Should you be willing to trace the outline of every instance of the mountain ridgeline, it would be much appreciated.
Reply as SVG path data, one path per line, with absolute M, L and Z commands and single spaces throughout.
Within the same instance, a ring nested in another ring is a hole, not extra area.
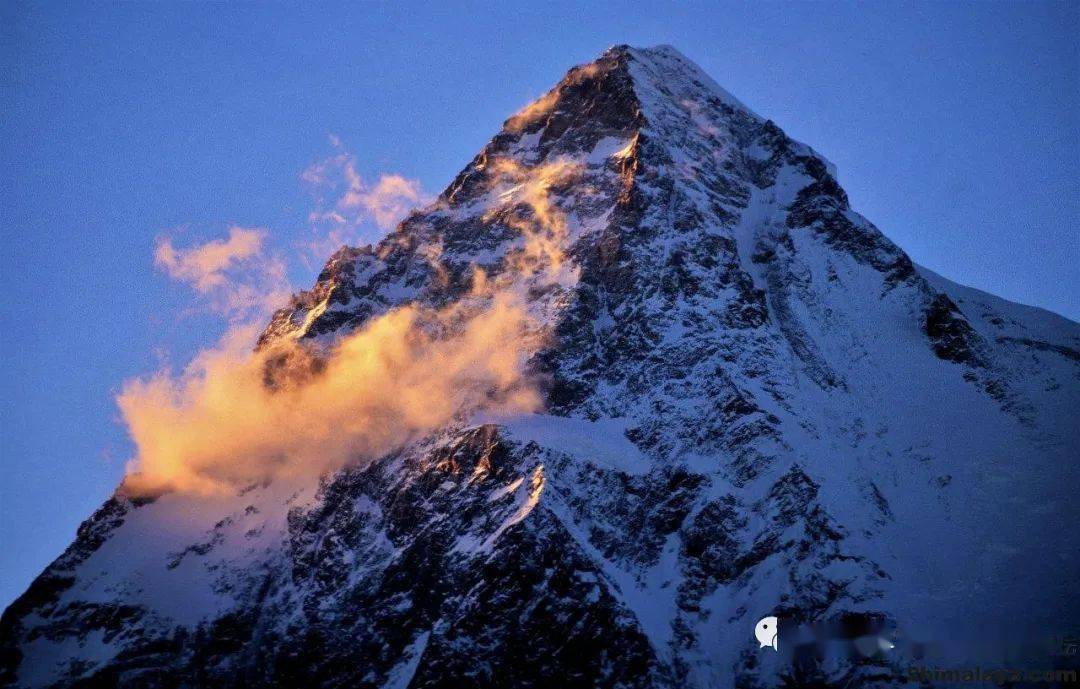
M 543 404 L 535 414 L 460 413 L 454 421 L 388 452 L 306 480 L 261 480 L 225 494 L 134 495 L 122 488 L 81 526 L 74 542 L 4 614 L 0 628 L 0 685 L 20 687 L 646 687 L 895 686 L 907 683 L 906 662 L 885 653 L 802 669 L 753 639 L 756 620 L 775 614 L 795 624 L 831 620 L 855 628 L 894 625 L 910 639 L 946 644 L 956 660 L 984 661 L 993 643 L 1049 636 L 1080 615 L 1080 540 L 1074 491 L 1080 477 L 1080 326 L 1059 316 L 959 286 L 920 267 L 851 206 L 830 162 L 736 100 L 673 48 L 615 47 L 569 72 L 553 90 L 514 116 L 429 207 L 414 212 L 377 245 L 342 249 L 331 257 L 315 286 L 273 317 L 258 347 L 290 340 L 316 353 L 403 305 L 440 309 L 499 290 L 520 296 L 536 346 L 521 351 Z M 1012 664 L 1047 666 L 1046 657 L 1019 655 Z

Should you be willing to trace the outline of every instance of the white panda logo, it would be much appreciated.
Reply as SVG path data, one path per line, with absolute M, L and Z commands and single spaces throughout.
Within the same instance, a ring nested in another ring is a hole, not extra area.
M 760 647 L 771 647 L 773 650 L 778 651 L 778 619 L 774 616 L 769 616 L 758 621 L 755 627 L 755 635 L 760 644 Z

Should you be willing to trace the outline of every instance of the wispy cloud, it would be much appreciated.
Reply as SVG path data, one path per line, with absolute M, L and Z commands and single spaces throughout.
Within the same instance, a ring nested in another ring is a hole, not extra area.
M 485 221 L 497 220 L 517 230 L 525 240 L 523 251 L 511 256 L 515 269 L 524 276 L 543 271 L 550 279 L 555 279 L 563 264 L 567 240 L 567 218 L 554 202 L 551 191 L 554 187 L 564 186 L 578 180 L 583 170 L 581 163 L 566 159 L 557 159 L 532 167 L 526 166 L 511 158 L 496 158 L 488 164 L 500 202 L 493 205 L 485 214 Z M 528 209 L 528 213 L 522 214 L 518 212 L 522 208 Z
M 285 262 L 279 257 L 271 254 L 266 248 L 267 230 L 260 228 L 247 228 L 235 226 L 229 228 L 227 238 L 213 240 L 183 248 L 177 248 L 171 236 L 163 236 L 157 240 L 154 252 L 154 264 L 173 279 L 188 284 L 212 311 L 234 320 L 263 317 L 274 308 L 281 305 L 292 291 L 287 280 Z
M 530 102 L 506 121 L 505 126 L 509 131 L 519 132 L 543 119 L 550 115 L 565 87 L 579 84 L 596 76 L 602 69 L 599 64 L 591 63 L 575 67 L 569 72 L 563 82 L 540 97 Z
M 231 227 L 227 239 L 218 239 L 185 249 L 176 249 L 169 237 L 159 238 L 154 251 L 155 264 L 175 279 L 190 283 L 198 292 L 207 293 L 227 283 L 226 271 L 260 254 L 266 234 L 264 230 L 251 228 Z
M 408 179 L 398 174 L 383 174 L 372 188 L 361 185 L 351 186 L 342 198 L 340 204 L 343 209 L 357 209 L 369 215 L 379 227 L 386 230 L 391 229 L 403 218 L 408 211 L 421 203 L 424 197 L 418 181 Z
M 427 204 L 431 197 L 423 190 L 419 181 L 394 173 L 381 173 L 375 182 L 366 181 L 358 172 L 356 157 L 346 149 L 338 137 L 331 135 L 330 142 L 335 150 L 334 154 L 309 166 L 301 175 L 301 179 L 312 187 L 316 199 L 315 208 L 308 217 L 315 238 L 306 246 L 316 257 L 323 258 L 344 244 L 356 245 L 373 242 L 403 219 L 410 210 Z

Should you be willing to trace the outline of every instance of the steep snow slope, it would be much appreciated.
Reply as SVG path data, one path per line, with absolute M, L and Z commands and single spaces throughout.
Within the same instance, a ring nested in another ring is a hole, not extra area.
M 857 627 L 888 619 L 916 639 L 946 642 L 953 661 L 985 659 L 995 637 L 1044 635 L 1080 612 L 1075 586 L 1080 551 L 1071 496 L 1078 477 L 1080 326 L 1065 319 L 956 285 L 919 267 L 850 206 L 827 161 L 736 101 L 673 48 L 635 49 L 620 46 L 573 70 L 548 94 L 513 117 L 431 206 L 413 214 L 377 246 L 343 249 L 331 257 L 316 286 L 274 317 L 261 344 L 294 337 L 317 350 L 402 303 L 446 304 L 469 295 L 479 266 L 493 283 L 527 296 L 532 323 L 550 339 L 529 363 L 545 381 L 546 414 L 526 417 L 468 416 L 390 455 L 325 476 L 317 485 L 256 484 L 227 499 L 168 494 L 151 501 L 130 499 L 122 490 L 83 526 L 76 541 L 3 616 L 3 681 L 16 686 L 553 686 L 774 686 L 793 671 L 787 659 L 757 650 L 751 631 L 758 617 L 778 613 L 796 621 L 839 619 Z M 885 656 L 822 668 L 846 686 L 902 684 L 900 661 Z

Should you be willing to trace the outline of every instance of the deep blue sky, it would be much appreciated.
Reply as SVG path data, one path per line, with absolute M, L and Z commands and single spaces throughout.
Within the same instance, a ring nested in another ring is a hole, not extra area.
M 311 197 L 300 181 L 301 170 L 331 153 L 327 134 L 336 134 L 355 155 L 362 175 L 399 172 L 438 192 L 513 112 L 551 86 L 570 65 L 590 60 L 610 44 L 674 44 L 746 104 L 834 161 L 854 205 L 921 263 L 948 277 L 1010 298 L 1080 318 L 1078 144 L 1080 3 L 666 4 L 506 2 L 447 7 L 370 4 L 244 6 L 188 4 L 0 5 L 0 162 L 4 174 L 0 197 L 0 340 L 5 375 L 0 380 L 0 606 L 7 605 L 70 541 L 76 527 L 116 486 L 130 452 L 112 399 L 125 379 L 152 371 L 164 360 L 179 364 L 220 335 L 223 325 L 210 317 L 186 315 L 191 294 L 153 269 L 154 237 L 184 225 L 182 242 L 221 236 L 230 223 L 271 228 L 276 247 L 287 247 L 305 232 Z M 310 284 L 312 274 L 296 269 L 296 285 Z

